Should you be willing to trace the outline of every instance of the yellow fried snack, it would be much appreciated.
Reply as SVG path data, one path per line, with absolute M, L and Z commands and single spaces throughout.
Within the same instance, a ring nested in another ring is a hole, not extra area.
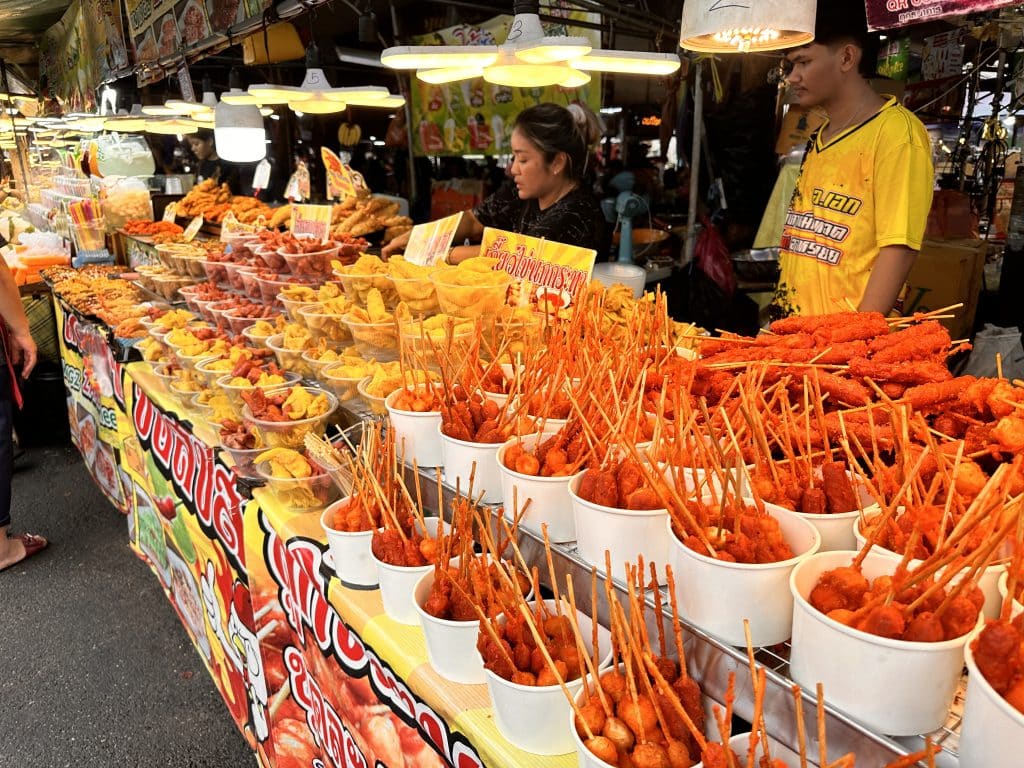
M 330 405 L 327 395 L 322 392 L 316 395 L 301 386 L 293 386 L 282 407 L 282 412 L 294 421 L 321 416 L 328 412 Z
M 196 319 L 190 311 L 179 309 L 172 309 L 155 319 L 154 327 L 159 331 L 167 331 L 184 327 Z
M 432 277 L 441 309 L 446 313 L 471 318 L 483 315 L 498 314 L 506 304 L 506 295 L 508 287 L 512 280 L 506 272 L 493 270 L 494 259 L 482 257 L 475 257 L 466 260 L 456 267 L 448 267 L 433 273 Z
M 247 377 L 233 377 L 224 384 L 229 387 L 252 388 L 262 388 L 277 385 L 284 384 L 286 379 L 282 376 L 277 374 L 269 374 L 263 371 L 255 383 L 251 382 Z
M 312 476 L 312 467 L 302 454 L 293 449 L 277 447 L 262 452 L 254 459 L 254 463 L 268 462 L 271 476 L 278 478 L 303 478 Z
M 426 383 L 440 381 L 438 373 L 419 370 L 403 370 L 398 361 L 380 364 L 372 375 L 371 379 L 363 388 L 366 393 L 373 397 L 383 398 L 402 386 L 413 386 Z
M 284 315 L 278 315 L 273 322 L 266 320 L 259 320 L 249 327 L 249 335 L 258 338 L 265 338 L 282 333 L 285 326 Z
M 280 297 L 290 301 L 300 302 L 305 303 L 312 302 L 317 300 L 317 293 L 313 288 L 303 285 L 289 285 L 279 292 Z
M 297 323 L 290 323 L 284 326 L 281 345 L 285 350 L 296 351 L 300 351 L 309 346 L 312 340 L 312 335 L 308 329 Z
M 335 275 L 341 279 L 346 294 L 352 301 L 366 306 L 369 292 L 374 289 L 380 293 L 387 304 L 394 305 L 398 299 L 394 285 L 390 278 L 387 264 L 376 256 L 363 253 L 352 265 L 343 266 L 337 261 L 332 262 Z
M 342 316 L 352 308 L 351 302 L 346 297 L 340 296 L 323 302 L 305 305 L 300 309 L 299 313 L 309 330 L 320 339 L 328 339 L 335 342 L 351 340 L 351 334 L 348 327 L 344 322 Z
M 395 289 L 399 297 L 409 308 L 413 313 L 432 313 L 438 310 L 436 291 L 429 275 L 436 270 L 436 267 L 428 267 L 417 265 L 407 261 L 400 256 L 392 256 L 388 262 L 389 272 L 394 281 Z
M 317 293 L 317 300 L 321 302 L 325 302 L 344 296 L 342 289 L 337 284 L 332 282 L 328 282 L 321 286 Z

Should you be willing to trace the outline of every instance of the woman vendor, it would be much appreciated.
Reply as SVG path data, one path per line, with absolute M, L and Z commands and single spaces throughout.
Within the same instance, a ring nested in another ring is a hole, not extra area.
M 460 244 L 467 240 L 480 243 L 485 226 L 597 250 L 600 258 L 607 254 L 608 242 L 603 215 L 586 179 L 591 168 L 591 149 L 601 137 L 600 121 L 590 110 L 577 104 L 565 108 L 552 103 L 543 103 L 522 111 L 516 119 L 510 139 L 512 154 L 509 179 L 474 210 L 464 212 L 453 242 Z M 448 263 L 456 264 L 479 253 L 478 245 L 457 245 L 449 251 Z M 395 239 L 382 249 L 384 257 L 403 250 L 410 238 L 407 233 Z

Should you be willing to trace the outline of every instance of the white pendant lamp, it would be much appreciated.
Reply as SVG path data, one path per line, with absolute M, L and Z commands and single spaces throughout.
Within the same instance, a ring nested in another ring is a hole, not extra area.
M 292 111 L 308 114 L 329 114 L 344 111 L 348 105 L 393 108 L 404 105 L 404 98 L 390 93 L 386 87 L 376 86 L 346 87 L 332 87 L 320 65 L 318 47 L 312 42 L 306 54 L 306 70 L 301 86 L 273 85 L 268 83 L 251 85 L 247 93 L 260 104 L 287 104 Z
M 760 0 L 748 3 L 724 3 L 720 0 L 685 0 L 682 12 L 680 42 L 681 47 L 698 52 L 717 53 L 767 51 L 804 45 L 813 41 L 816 15 L 816 0 Z
M 578 87 L 590 81 L 585 72 L 598 71 L 661 77 L 679 69 L 680 61 L 676 54 L 652 53 L 593 49 L 586 37 L 546 36 L 540 21 L 537 0 L 516 0 L 514 8 L 516 14 L 508 37 L 503 45 L 461 46 L 399 46 L 386 49 L 381 55 L 381 64 L 392 69 L 415 69 L 417 78 L 425 82 L 437 84 L 482 77 L 490 83 L 512 87 L 543 87 L 557 84 L 566 87 Z
M 234 162 L 256 162 L 266 157 L 266 134 L 260 109 L 257 105 L 235 105 L 225 102 L 223 98 L 217 105 L 214 112 L 214 128 L 216 152 L 221 159 Z M 231 92 L 241 92 L 238 71 L 232 70 L 230 77 Z
M 188 119 L 177 117 L 169 118 L 158 118 L 146 121 L 145 131 L 149 133 L 164 135 L 187 135 L 196 133 L 199 129 L 199 125 L 193 121 Z
M 133 133 L 145 131 L 146 121 L 146 117 L 143 112 L 140 104 L 133 104 L 131 111 L 121 115 L 117 115 L 105 119 L 103 124 L 104 130 L 125 133 Z

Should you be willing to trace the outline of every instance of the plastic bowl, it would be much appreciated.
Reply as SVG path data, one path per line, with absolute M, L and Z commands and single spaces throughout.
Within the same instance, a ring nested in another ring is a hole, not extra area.
M 391 279 L 399 300 L 406 302 L 414 313 L 421 313 L 425 315 L 431 315 L 439 312 L 440 308 L 435 287 L 429 277 L 417 278 L 398 278 L 392 277 Z
M 282 369 L 294 371 L 302 376 L 308 375 L 312 372 L 302 358 L 305 348 L 297 350 L 283 348 L 282 343 L 284 338 L 283 334 L 277 334 L 266 339 L 265 346 L 274 352 L 278 364 Z
M 300 254 L 289 253 L 283 248 L 278 249 L 277 253 L 284 261 L 290 273 L 298 277 L 311 278 L 322 280 L 329 278 L 332 273 L 331 261 L 337 258 L 340 248 L 340 244 L 318 251 Z
M 244 291 L 244 286 L 240 272 L 243 269 L 248 269 L 252 266 L 247 262 L 242 262 L 232 261 L 223 263 L 228 284 L 234 289 L 240 291 Z
M 259 478 L 259 475 L 253 463 L 255 458 L 268 449 L 262 447 L 251 449 L 238 449 L 222 446 L 224 450 L 231 456 L 234 470 L 238 475 L 248 478 Z
M 368 393 L 367 388 L 373 379 L 372 375 L 361 379 L 357 386 L 357 391 L 359 395 L 374 414 L 379 415 L 384 415 L 387 413 L 386 402 L 387 396 L 381 397 L 375 396 Z
M 666 534 L 669 540 L 669 561 L 672 567 L 681 616 L 707 632 L 734 646 L 745 646 L 744 619 L 749 619 L 752 644 L 758 647 L 784 642 L 791 634 L 793 611 L 793 599 L 786 589 L 790 576 L 796 566 L 817 552 L 820 545 L 820 536 L 810 523 L 789 510 L 765 508 L 767 512 L 778 521 L 784 539 L 794 553 L 793 557 L 775 563 L 751 564 L 722 561 L 684 546 L 671 529 L 671 520 L 666 522 Z M 744 504 L 753 505 L 752 499 L 741 499 Z M 711 496 L 704 496 L 705 503 L 712 503 Z
M 269 462 L 262 462 L 254 466 L 257 474 L 273 493 L 282 509 L 295 512 L 318 512 L 338 498 L 338 490 L 330 476 L 313 463 L 313 470 L 320 472 L 304 478 L 283 478 L 275 477 L 270 473 Z
M 315 298 L 308 300 L 299 300 L 287 298 L 283 294 L 279 293 L 277 297 L 277 303 L 284 308 L 290 318 L 296 322 L 300 323 L 304 323 L 304 319 L 299 313 L 299 309 L 315 302 Z
M 186 388 L 181 386 L 181 382 L 176 379 L 169 382 L 168 390 L 172 395 L 178 405 L 185 409 L 190 409 L 192 405 L 192 400 L 199 390 L 194 388 Z
M 208 277 L 204 265 L 205 259 L 199 255 L 183 255 L 179 257 L 180 264 L 183 269 L 183 273 L 191 277 L 202 279 Z
M 286 270 L 287 266 L 283 257 L 278 253 L 278 249 L 263 245 L 258 247 L 253 250 L 254 255 L 262 261 L 266 267 L 277 272 L 282 272 Z
M 301 378 L 297 373 L 290 371 L 284 371 L 285 382 L 266 385 L 257 387 L 253 385 L 244 386 L 232 385 L 228 383 L 233 377 L 228 374 L 217 379 L 215 383 L 228 397 L 230 403 L 239 417 L 243 414 L 244 401 L 241 397 L 242 393 L 254 389 L 260 389 L 265 392 L 277 390 L 283 387 L 289 387 L 299 382 Z
M 203 383 L 208 388 L 216 386 L 218 380 L 226 375 L 230 374 L 230 370 L 226 370 L 211 369 L 211 366 L 216 363 L 220 363 L 224 358 L 214 356 L 198 361 L 192 369 L 195 377 Z
M 505 307 L 507 291 L 512 282 L 511 276 L 503 274 L 500 282 L 492 285 L 460 285 L 448 281 L 455 267 L 443 269 L 431 274 L 431 279 L 435 287 L 440 308 L 443 313 L 465 318 L 496 315 Z
M 201 263 L 210 282 L 217 283 L 229 282 L 227 270 L 225 262 L 203 259 Z
M 814 555 L 804 560 L 793 569 L 789 582 L 794 604 L 790 664 L 792 679 L 807 690 L 822 682 L 829 703 L 873 731 L 895 736 L 907 736 L 934 731 L 944 725 L 960 679 L 964 661 L 964 648 L 972 632 L 951 640 L 932 643 L 895 640 L 872 635 L 841 624 L 820 612 L 809 603 L 808 598 L 823 572 L 851 564 L 859 553 L 852 551 L 833 551 Z M 867 580 L 894 573 L 899 564 L 896 560 L 872 551 L 864 559 L 861 570 Z
M 284 279 L 273 279 L 259 276 L 255 276 L 255 280 L 259 287 L 260 295 L 262 301 L 269 306 L 282 306 L 278 300 L 278 294 L 285 288 L 291 285 L 317 285 L 316 281 L 304 280 L 299 278 L 284 276 L 278 276 Z
M 332 374 L 332 369 L 344 365 L 344 363 L 333 363 L 321 369 L 319 373 L 326 389 L 331 392 L 342 402 L 349 401 L 360 396 L 358 389 L 360 383 L 364 380 L 363 376 L 353 378 L 349 377 L 337 377 Z
M 195 284 L 196 280 L 192 277 L 188 277 L 165 275 L 158 275 L 153 277 L 153 291 L 169 302 L 174 302 L 180 300 L 179 288 Z
M 382 362 L 397 360 L 399 355 L 399 343 L 396 323 L 392 320 L 374 323 L 365 323 L 350 319 L 348 315 L 343 319 L 350 331 L 354 345 L 363 357 L 368 359 L 372 358 Z
M 257 334 L 253 332 L 253 326 L 251 325 L 245 328 L 241 331 L 241 335 L 254 347 L 259 348 L 267 348 L 266 341 L 276 334 L 266 335 Z M 267 320 L 271 320 L 274 318 L 262 318 Z
M 378 582 L 377 570 L 371 552 L 373 530 L 357 532 L 348 532 L 336 530 L 333 526 L 334 515 L 340 509 L 344 509 L 348 504 L 351 497 L 346 496 L 327 507 L 321 516 L 321 524 L 327 536 L 329 546 L 334 562 L 334 570 L 344 585 L 364 588 L 377 586 Z
M 243 406 L 242 412 L 244 421 L 252 424 L 268 448 L 283 447 L 301 450 L 304 446 L 305 435 L 311 433 L 322 435 L 327 421 L 339 405 L 338 399 L 330 392 L 310 387 L 303 388 L 315 395 L 326 394 L 329 402 L 327 411 L 319 416 L 302 419 L 279 422 L 254 418 L 247 404 Z M 278 388 L 266 391 L 267 395 L 287 392 L 288 388 Z
M 340 282 L 345 293 L 349 300 L 362 307 L 367 307 L 367 297 L 371 289 L 377 288 L 380 292 L 386 308 L 391 309 L 397 306 L 399 299 L 393 280 L 389 275 L 381 273 L 370 275 L 363 274 L 357 275 L 334 272 L 335 279 Z
M 323 305 L 319 303 L 311 303 L 300 306 L 298 312 L 304 325 L 309 329 L 315 339 L 324 338 L 331 342 L 344 343 L 352 340 L 352 334 L 344 320 L 344 315 L 335 313 L 327 313 L 322 311 Z

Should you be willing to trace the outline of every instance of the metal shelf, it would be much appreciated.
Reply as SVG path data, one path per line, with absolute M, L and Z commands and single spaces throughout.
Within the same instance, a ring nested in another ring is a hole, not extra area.
M 701 686 L 705 696 L 720 703 L 724 700 L 729 674 L 735 673 L 735 714 L 749 721 L 753 715 L 753 696 L 746 650 L 729 646 L 683 620 L 685 650 L 690 673 Z M 831 763 L 851 751 L 856 754 L 858 766 L 880 766 L 924 747 L 925 735 L 897 740 L 868 730 L 826 703 L 826 716 L 828 756 Z M 764 718 L 767 732 L 779 742 L 796 751 L 796 706 L 792 692 L 793 682 L 788 676 L 789 644 L 758 649 L 754 659 L 767 670 L 768 686 L 764 701 Z M 571 576 L 579 607 L 607 626 L 609 620 L 603 577 L 599 571 L 598 605 L 594 611 L 590 601 L 591 566 L 581 559 L 574 543 L 552 546 L 554 567 L 558 580 Z M 935 758 L 938 768 L 959 768 L 957 749 L 966 680 L 965 675 L 945 726 L 929 736 L 944 750 Z M 542 581 L 548 587 L 547 570 L 542 538 L 524 529 L 519 535 L 519 546 L 528 565 L 538 565 Z M 819 750 L 814 724 L 816 720 L 816 699 L 813 691 L 804 691 L 801 700 L 807 731 L 808 757 L 817 757 Z M 436 472 L 422 468 L 419 473 L 425 506 L 432 510 L 438 499 Z M 653 594 L 647 591 L 649 636 L 656 637 Z M 448 509 L 456 490 L 442 481 L 441 490 L 444 510 Z M 613 577 L 612 582 L 619 600 L 625 602 L 625 583 Z M 406 479 L 412 483 L 413 469 L 406 466 Z M 663 605 L 668 606 L 666 589 L 662 588 Z M 500 506 L 493 506 L 492 514 L 500 515 Z

